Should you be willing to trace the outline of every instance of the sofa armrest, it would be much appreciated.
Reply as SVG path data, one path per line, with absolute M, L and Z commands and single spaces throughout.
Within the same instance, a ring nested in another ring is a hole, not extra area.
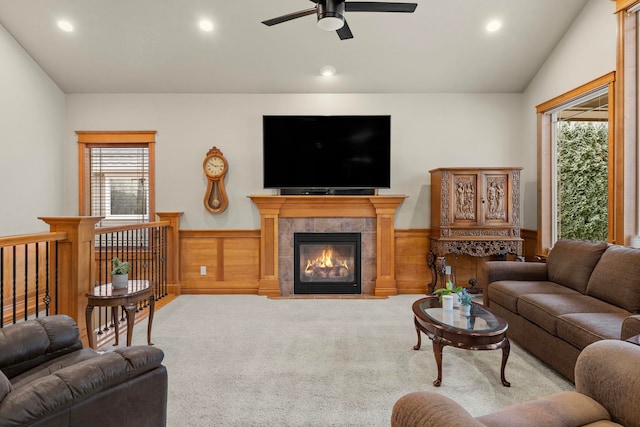
M 636 404 L 629 403 L 637 401 L 640 391 L 640 378 L 638 374 L 638 366 L 640 366 L 640 346 L 623 341 L 615 340 L 601 340 L 587 346 L 578 357 L 575 368 L 575 383 L 577 391 L 592 398 L 607 409 L 613 421 L 628 427 L 640 427 L 640 407 Z
M 485 427 L 485 425 L 475 420 L 469 413 L 453 400 L 440 394 L 433 392 L 414 392 L 403 396 L 396 402 L 392 410 L 391 423 L 391 427 L 421 427 L 426 426 L 439 427 Z
M 484 276 L 489 284 L 497 281 L 508 280 L 543 281 L 548 280 L 547 267 L 546 263 L 528 262 L 504 261 L 488 261 L 483 264 Z
M 62 369 L 19 388 L 14 388 L 0 403 L 0 427 L 23 425 L 30 425 L 39 420 L 75 405 L 101 392 L 116 386 L 161 366 L 164 355 L 160 349 L 154 347 L 134 346 L 115 350 Z
M 621 330 L 621 340 L 626 340 L 637 335 L 640 335 L 640 315 L 633 315 L 626 318 L 623 322 Z

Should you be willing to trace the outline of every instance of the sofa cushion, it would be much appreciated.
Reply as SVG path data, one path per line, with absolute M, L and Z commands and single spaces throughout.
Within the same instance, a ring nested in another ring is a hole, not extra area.
M 95 350 L 87 348 L 73 352 L 37 366 L 11 379 L 14 388 L 18 388 L 35 381 L 38 379 L 70 366 L 72 366 L 86 360 L 101 356 Z
M 609 244 L 602 242 L 593 242 L 578 240 L 563 240 L 557 241 L 549 254 L 546 261 L 549 280 L 573 289 L 581 293 L 585 293 L 589 279 L 596 265 L 607 248 Z
M 595 268 L 588 283 L 586 294 L 610 303 L 634 313 L 640 313 L 640 250 L 616 245 L 610 247 L 602 256 Z
M 0 403 L 12 390 L 12 385 L 8 378 L 0 371 Z
M 79 331 L 75 322 L 71 317 L 64 315 L 55 315 L 30 320 L 11 325 L 0 329 L 0 368 L 9 379 L 47 361 L 82 348 L 82 343 L 79 337 Z
M 629 313 L 619 312 L 614 313 L 574 313 L 562 315 L 558 318 L 556 325 L 558 337 L 563 339 L 581 350 L 591 343 L 605 339 L 620 339 L 622 326 Z
M 528 294 L 520 297 L 517 304 L 518 311 L 521 316 L 544 329 L 552 335 L 557 335 L 557 328 L 556 323 L 559 316 L 572 313 L 605 313 L 609 312 L 616 313 L 628 314 L 626 311 L 617 307 L 589 296 L 578 294 Z
M 544 281 L 522 281 L 504 280 L 491 283 L 488 289 L 489 308 L 494 302 L 515 313 L 518 313 L 517 305 L 517 301 L 520 296 L 528 294 L 565 294 L 582 295 L 574 290 L 552 282 Z

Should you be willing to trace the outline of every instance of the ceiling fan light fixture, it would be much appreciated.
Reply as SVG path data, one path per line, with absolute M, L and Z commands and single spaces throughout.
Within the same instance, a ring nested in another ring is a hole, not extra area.
M 317 23 L 320 28 L 327 31 L 335 31 L 341 29 L 344 25 L 345 21 L 344 19 L 345 5 L 343 1 L 338 2 L 333 0 L 326 0 L 326 2 L 319 2 L 317 5 Z
M 344 20 L 339 17 L 326 16 L 328 17 L 319 18 L 317 23 L 320 28 L 327 31 L 336 31 L 344 26 Z

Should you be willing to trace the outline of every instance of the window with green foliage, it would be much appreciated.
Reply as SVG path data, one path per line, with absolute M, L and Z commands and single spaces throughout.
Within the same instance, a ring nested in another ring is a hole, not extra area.
M 608 126 L 606 122 L 571 122 L 563 121 L 558 124 L 556 137 L 557 151 L 557 228 L 558 238 L 571 239 L 580 239 L 596 241 L 608 241 Z

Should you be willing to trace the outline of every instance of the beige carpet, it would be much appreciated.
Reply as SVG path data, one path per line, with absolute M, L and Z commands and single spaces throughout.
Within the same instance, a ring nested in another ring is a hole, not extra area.
M 511 404 L 559 391 L 573 389 L 572 385 L 513 343 L 505 377 L 513 384 L 509 389 L 500 384 L 501 351 L 467 351 L 448 347 L 444 349 L 443 384 L 439 389 L 431 385 L 437 374 L 430 341 L 424 337 L 421 351 L 412 350 L 416 340 L 411 304 L 421 295 L 403 295 L 382 299 L 362 299 L 274 300 L 252 295 L 186 295 L 178 298 L 157 312 L 154 319 L 152 339 L 164 352 L 169 375 L 168 426 L 173 427 L 194 426 L 319 426 L 388 426 L 393 403 L 402 395 L 415 390 L 433 390 L 455 399 L 474 415 L 481 415 Z M 146 320 L 135 327 L 134 344 L 146 344 Z

